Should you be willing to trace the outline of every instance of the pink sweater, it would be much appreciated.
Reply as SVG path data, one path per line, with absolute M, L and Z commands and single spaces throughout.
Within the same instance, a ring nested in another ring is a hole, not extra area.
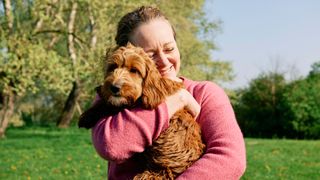
M 221 88 L 211 82 L 196 82 L 185 78 L 181 78 L 184 82 L 185 87 L 194 97 L 201 107 L 201 111 L 197 119 L 201 127 L 203 137 L 207 148 L 205 154 L 182 174 L 176 179 L 199 180 L 216 179 L 220 180 L 224 179 L 228 180 L 239 179 L 244 173 L 246 166 L 245 146 L 243 137 L 237 122 L 231 105 L 227 96 Z M 138 166 L 128 159 L 136 152 L 143 152 L 145 147 L 151 145 L 153 140 L 157 138 L 161 132 L 167 128 L 169 119 L 166 104 L 162 103 L 155 110 L 147 110 L 139 108 L 131 109 L 130 111 L 126 109 L 116 115 L 101 119 L 92 130 L 93 145 L 100 156 L 108 161 L 108 180 L 118 180 L 131 179 L 138 172 Z

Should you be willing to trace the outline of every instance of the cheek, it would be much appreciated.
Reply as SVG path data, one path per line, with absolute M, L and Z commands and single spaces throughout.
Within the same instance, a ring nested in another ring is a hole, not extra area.
M 181 61 L 180 58 L 180 54 L 178 53 L 176 53 L 172 59 L 174 59 L 172 61 L 172 65 L 173 63 L 176 70 L 177 71 L 179 71 L 181 62 L 179 61 Z

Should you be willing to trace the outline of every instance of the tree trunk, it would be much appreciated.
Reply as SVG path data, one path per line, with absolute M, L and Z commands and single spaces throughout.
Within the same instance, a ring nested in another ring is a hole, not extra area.
M 80 90 L 79 83 L 75 81 L 74 83 L 73 81 L 73 86 L 71 91 L 68 97 L 64 107 L 62 113 L 61 117 L 59 118 L 57 122 L 57 126 L 60 128 L 65 128 L 69 127 L 71 121 L 74 114 L 74 113 L 76 106 L 77 101 L 80 95 Z
M 68 37 L 67 46 L 70 59 L 71 59 L 73 68 L 75 81 L 73 83 L 72 89 L 70 93 L 66 102 L 60 118 L 57 122 L 57 126 L 60 128 L 65 128 L 69 127 L 71 121 L 74 114 L 75 109 L 77 101 L 80 95 L 80 90 L 76 68 L 76 62 L 77 58 L 75 49 L 74 44 L 74 30 L 75 20 L 77 12 L 77 8 L 78 4 L 76 2 L 72 2 L 72 6 L 71 11 L 69 17 L 67 28 L 68 28 Z
M 73 65 L 74 69 L 75 68 L 77 56 L 76 57 L 76 53 L 74 45 L 74 27 L 75 21 L 77 10 L 77 3 L 75 2 L 72 3 L 72 8 L 70 14 L 68 24 L 68 49 L 69 55 L 72 61 Z
M 9 28 L 9 33 L 12 33 L 13 29 L 13 21 L 14 21 L 12 13 L 11 1 L 9 0 L 3 0 L 4 7 L 6 19 L 8 30 Z
M 0 138 L 4 138 L 5 137 L 5 133 L 8 126 L 9 120 L 11 117 L 13 113 L 14 109 L 14 93 L 13 95 L 12 91 L 8 91 L 8 93 L 3 93 L 1 96 L 2 107 L 0 111 Z
M 94 50 L 96 46 L 97 40 L 97 30 L 94 16 L 92 11 L 92 7 L 91 9 L 90 5 L 88 9 L 89 13 L 90 28 L 91 30 L 91 37 L 90 46 L 91 50 Z

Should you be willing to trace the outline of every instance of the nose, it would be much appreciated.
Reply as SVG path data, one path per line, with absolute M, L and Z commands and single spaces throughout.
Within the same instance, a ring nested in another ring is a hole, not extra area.
M 169 65 L 170 63 L 168 58 L 166 54 L 162 52 L 161 51 L 158 55 L 157 59 L 156 60 L 156 65 L 159 67 L 165 67 Z
M 115 85 L 111 85 L 110 88 L 111 92 L 114 94 L 115 94 L 119 93 L 120 89 L 119 87 Z

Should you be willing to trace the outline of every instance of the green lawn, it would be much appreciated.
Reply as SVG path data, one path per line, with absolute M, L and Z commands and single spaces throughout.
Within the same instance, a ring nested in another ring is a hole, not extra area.
M 107 162 L 105 161 L 97 155 L 91 143 L 91 138 L 90 131 L 82 129 L 80 130 L 76 128 L 65 129 L 47 128 L 27 128 L 25 129 L 8 129 L 6 140 L 0 140 L 0 179 L 6 180 L 17 179 L 56 179 L 106 179 L 106 174 Z
M 250 139 L 246 138 L 247 158 L 247 170 L 243 179 L 286 179 L 284 180 L 291 179 L 290 180 L 294 179 L 301 180 L 305 179 L 312 180 L 320 180 L 320 141 L 294 140 L 282 140 L 254 139 Z
M 0 141 L 0 179 L 99 179 L 106 179 L 106 173 L 107 163 L 98 156 L 92 146 L 91 142 L 90 131 L 74 128 L 67 129 L 45 128 L 19 128 L 17 129 L 9 129 L 7 133 L 7 138 Z M 246 139 L 247 151 L 247 170 L 242 179 L 314 179 L 320 179 L 320 141 L 282 140 Z

